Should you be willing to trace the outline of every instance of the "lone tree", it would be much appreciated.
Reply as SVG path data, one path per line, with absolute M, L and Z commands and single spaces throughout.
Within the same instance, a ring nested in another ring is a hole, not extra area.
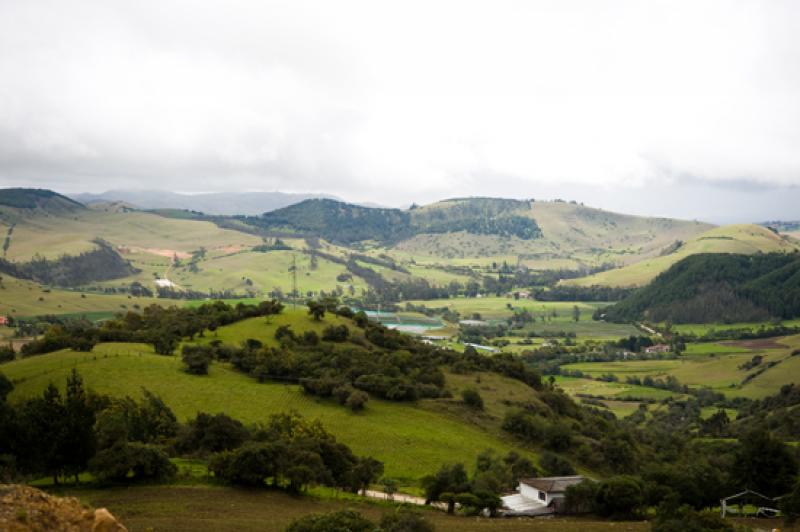
M 573 313 L 573 320 L 577 323 L 580 319 L 581 312 L 579 307 L 576 305 L 574 305 L 572 315 Z
M 321 320 L 324 317 L 326 310 L 325 306 L 321 303 L 310 299 L 307 303 L 308 309 L 309 307 L 308 314 L 310 315 L 317 321 Z

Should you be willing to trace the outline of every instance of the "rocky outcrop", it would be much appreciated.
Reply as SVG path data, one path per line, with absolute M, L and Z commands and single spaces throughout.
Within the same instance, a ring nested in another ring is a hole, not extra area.
M 59 497 L 50 495 L 40 490 L 25 485 L 0 485 L 0 530 L 11 532 L 41 532 L 48 531 L 81 532 L 127 532 L 126 528 L 116 520 L 110 512 L 104 508 L 93 510 L 85 508 L 77 499 L 70 497 Z

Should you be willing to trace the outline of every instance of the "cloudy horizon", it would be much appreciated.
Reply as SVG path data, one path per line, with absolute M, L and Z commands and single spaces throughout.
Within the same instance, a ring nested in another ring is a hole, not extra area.
M 33 186 L 71 193 L 126 189 L 156 189 L 196 192 L 255 190 L 331 194 L 349 201 L 398 206 L 466 196 L 561 198 L 621 212 L 705 220 L 721 223 L 800 218 L 800 4 L 792 2 L 640 2 L 634 1 L 364 2 L 80 2 L 6 0 L 0 8 L 0 186 Z

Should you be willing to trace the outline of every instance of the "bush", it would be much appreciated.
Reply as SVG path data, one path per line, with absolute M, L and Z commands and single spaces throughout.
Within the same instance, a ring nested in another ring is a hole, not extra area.
M 346 406 L 352 410 L 353 412 L 357 412 L 363 410 L 369 398 L 368 394 L 362 391 L 358 390 L 354 390 L 348 397 L 346 401 Z
M 470 407 L 475 409 L 482 410 L 484 407 L 484 403 L 482 398 L 478 391 L 471 389 L 467 389 L 462 391 L 462 399 L 465 404 Z
M 661 503 L 658 508 L 656 517 L 651 526 L 652 532 L 731 532 L 735 530 L 733 525 L 728 522 L 715 511 L 710 510 L 699 512 L 687 505 L 677 506 L 674 496 Z
M 542 456 L 539 463 L 542 469 L 548 474 L 554 476 L 575 475 L 575 470 L 569 461 L 551 452 L 545 451 Z
M 120 482 L 128 480 L 165 480 L 173 477 L 177 471 L 177 467 L 170 461 L 168 456 L 161 447 L 155 445 L 132 442 L 124 442 L 120 441 L 111 447 L 98 452 L 91 460 L 89 464 L 89 470 L 101 482 L 115 481 Z
M 5 362 L 12 361 L 16 358 L 15 351 L 10 343 L 6 346 L 0 346 L 0 363 Z
M 380 529 L 384 532 L 435 532 L 435 526 L 429 522 L 421 514 L 402 508 L 391 514 L 385 514 L 380 521 Z
M 222 413 L 214 415 L 200 412 L 195 419 L 189 421 L 179 436 L 175 446 L 181 453 L 214 453 L 233 449 L 242 445 L 250 436 L 249 432 L 241 422 Z
M 639 480 L 628 476 L 616 476 L 601 482 L 597 490 L 596 509 L 598 514 L 615 519 L 630 519 L 638 517 L 644 503 L 643 487 Z
M 187 345 L 182 348 L 182 359 L 185 366 L 185 371 L 190 374 L 197 375 L 208 375 L 208 368 L 212 358 L 210 350 L 205 346 L 191 346 Z
M 322 339 L 326 341 L 339 342 L 343 342 L 347 340 L 349 336 L 349 330 L 346 325 L 342 324 L 342 325 L 333 326 L 329 326 L 324 329 L 322 335 Z
M 325 514 L 314 514 L 308 515 L 294 521 L 286 528 L 286 532 L 375 532 L 376 528 L 374 524 L 357 512 L 350 510 L 341 511 Z

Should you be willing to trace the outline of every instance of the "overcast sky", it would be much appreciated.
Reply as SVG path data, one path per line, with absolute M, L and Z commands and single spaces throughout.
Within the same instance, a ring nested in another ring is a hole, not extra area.
M 501 1 L 285 1 L 78 1 L 0 0 L 0 186 L 40 186 L 65 192 L 100 191 L 116 188 L 161 188 L 179 191 L 266 190 L 331 193 L 350 200 L 399 205 L 456 196 L 563 197 L 617 210 L 728 222 L 800 216 L 800 2 L 794 1 Z

